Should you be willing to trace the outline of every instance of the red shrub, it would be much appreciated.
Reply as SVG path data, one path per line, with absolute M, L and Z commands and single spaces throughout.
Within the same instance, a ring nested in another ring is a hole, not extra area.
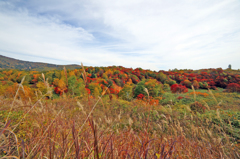
M 143 94 L 139 94 L 138 96 L 137 94 L 137 99 L 143 99 L 144 97 L 144 95 Z
M 57 87 L 56 86 L 54 90 L 56 94 L 60 94 L 60 89 Z
M 171 87 L 172 94 L 173 93 L 184 93 L 188 92 L 188 89 L 184 86 L 176 84 L 173 84 Z
M 211 86 L 215 86 L 216 84 L 212 79 L 209 83 L 208 81 L 208 85 Z
M 62 95 L 63 93 L 67 93 L 68 91 L 67 87 L 66 89 L 60 89 L 59 87 L 55 87 L 54 90 L 56 94 Z
M 185 98 L 181 96 L 177 97 L 177 99 L 180 99 L 178 100 Z
M 203 76 L 209 74 L 206 72 L 201 72 L 202 77 Z
M 120 91 L 114 88 L 109 88 L 111 94 L 118 94 L 119 92 Z
M 227 85 L 227 91 L 230 92 L 240 92 L 240 85 L 236 83 L 231 83 Z
M 91 92 L 89 88 L 84 88 L 87 90 L 88 94 L 92 93 Z
M 195 77 L 196 75 L 192 73 L 188 75 L 190 76 L 188 77 Z

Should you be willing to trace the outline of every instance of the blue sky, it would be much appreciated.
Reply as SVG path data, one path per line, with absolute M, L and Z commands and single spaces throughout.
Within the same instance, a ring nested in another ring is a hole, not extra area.
M 136 68 L 138 67 L 155 70 L 184 69 L 218 68 L 219 67 L 226 68 L 230 63 L 233 69 L 240 69 L 240 0 L 201 0 L 197 1 L 193 0 L 125 0 L 67 0 L 0 0 L 0 54 L 3 55 L 27 61 L 44 62 L 58 64 L 80 64 L 82 61 L 84 65 L 93 66 L 112 66 L 112 65 Z

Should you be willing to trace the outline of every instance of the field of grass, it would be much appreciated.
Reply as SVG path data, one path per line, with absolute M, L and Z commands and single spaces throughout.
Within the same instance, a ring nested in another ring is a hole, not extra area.
M 0 103 L 0 148 L 0 156 L 3 158 L 47 158 L 51 159 L 58 158 L 145 158 L 197 158 L 201 159 L 206 158 L 240 158 L 240 93 L 226 93 L 220 88 L 217 90 L 189 90 L 189 92 L 184 94 L 174 94 L 167 90 L 158 104 L 151 104 L 146 101 L 135 99 L 128 101 L 123 100 L 113 96 L 111 100 L 108 96 L 96 98 L 85 97 L 79 98 L 68 97 L 64 95 L 57 99 L 50 100 L 46 100 L 44 96 L 40 96 L 34 101 L 23 101 L 18 98 L 1 98 Z M 182 99 L 178 98 L 181 95 Z M 17 97 L 17 91 L 15 97 Z

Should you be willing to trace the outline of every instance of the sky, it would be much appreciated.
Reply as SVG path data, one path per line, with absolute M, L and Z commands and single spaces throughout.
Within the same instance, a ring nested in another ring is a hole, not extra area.
M 136 68 L 140 67 L 144 69 L 159 70 L 180 69 L 227 68 L 230 63 L 233 69 L 240 69 L 240 0 L 234 0 L 136 0 L 35 0 L 0 0 L 0 54 L 17 59 L 28 61 L 58 64 L 83 64 L 87 66 L 120 66 Z

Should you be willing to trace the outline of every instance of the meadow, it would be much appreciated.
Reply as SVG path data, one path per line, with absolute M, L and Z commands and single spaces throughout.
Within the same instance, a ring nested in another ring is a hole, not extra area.
M 1 158 L 77 158 L 154 158 L 158 159 L 177 158 L 240 158 L 240 72 L 236 70 L 211 69 L 199 70 L 183 70 L 155 71 L 139 69 L 129 69 L 122 67 L 86 67 L 82 65 L 81 69 L 69 70 L 36 71 L 6 70 L 0 70 L 0 125 L 0 154 Z

